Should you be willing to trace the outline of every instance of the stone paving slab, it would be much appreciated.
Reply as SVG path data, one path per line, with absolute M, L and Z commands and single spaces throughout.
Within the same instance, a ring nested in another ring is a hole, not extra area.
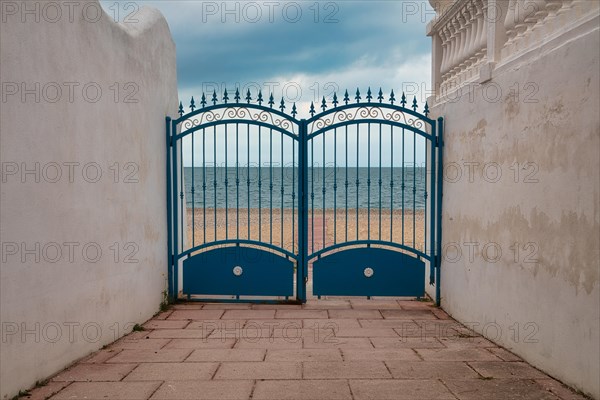
M 348 384 L 346 380 L 295 380 L 291 381 L 285 380 L 275 381 L 268 380 L 257 382 L 252 399 L 255 400 L 296 400 L 303 399 L 310 400 L 317 399 L 340 400 L 352 400 L 352 395 Z
M 225 303 L 221 304 L 191 303 L 178 304 L 143 324 L 145 331 L 132 333 L 59 373 L 44 386 L 31 391 L 27 399 L 162 399 L 183 400 L 187 399 L 304 400 L 401 400 L 405 399 L 504 400 L 583 400 L 582 396 L 526 363 L 517 356 L 459 324 L 429 302 L 400 299 L 336 299 L 310 300 L 304 306 L 294 305 Z

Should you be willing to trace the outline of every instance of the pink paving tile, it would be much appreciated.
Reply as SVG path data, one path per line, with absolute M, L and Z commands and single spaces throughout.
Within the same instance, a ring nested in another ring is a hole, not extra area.
M 95 364 L 81 363 L 83 364 L 78 364 L 64 371 L 63 371 L 53 378 L 53 381 L 115 381 L 119 381 L 134 369 L 138 364 Z
M 254 383 L 251 379 L 246 381 L 229 381 L 225 384 L 215 381 L 174 381 L 165 382 L 154 394 L 151 399 L 155 400 L 249 400 Z
M 386 364 L 395 379 L 477 379 L 481 377 L 464 362 L 450 362 L 408 361 L 386 361 Z
M 182 329 L 186 327 L 190 322 L 187 320 L 158 320 L 154 319 L 147 322 L 143 325 L 144 328 L 152 330 L 153 329 Z
M 393 329 L 389 328 L 342 328 L 335 332 L 335 337 L 393 337 L 397 338 L 399 336 Z
M 361 327 L 357 319 L 348 318 L 334 319 L 331 318 L 326 320 L 322 319 L 306 319 L 302 320 L 303 327 L 313 329 L 329 329 L 352 328 L 359 328 Z
M 264 379 L 302 379 L 302 365 L 298 362 L 226 362 L 222 363 L 214 378 L 216 380 Z
M 307 349 L 336 348 L 343 348 L 341 349 L 350 348 L 374 348 L 369 338 L 339 338 L 332 335 L 315 340 L 312 338 L 303 338 L 303 347 Z
M 492 361 L 490 362 L 469 362 L 469 365 L 484 377 L 490 377 L 500 379 L 548 379 L 549 377 L 545 374 L 539 371 L 528 364 L 523 362 L 514 362 Z
M 263 319 L 274 319 L 276 310 L 226 310 L 224 314 L 220 319 L 235 319 L 240 320 Z
M 432 306 L 433 304 L 432 302 L 428 302 L 412 300 L 397 300 L 398 305 L 403 309 L 406 310 L 429 310 L 433 308 Z
M 250 339 L 241 339 L 236 342 L 234 348 L 239 349 L 297 349 L 302 348 L 302 338 L 295 339 L 289 338 L 273 337 L 270 338 Z
M 328 310 L 277 310 L 275 316 L 276 318 L 281 319 L 328 319 Z
M 490 400 L 558 400 L 556 396 L 548 391 L 540 384 L 531 380 L 514 380 L 498 379 L 486 380 L 476 379 L 474 380 L 448 380 L 444 381 L 449 390 L 451 391 L 462 400 L 479 400 L 483 399 Z
M 360 361 L 364 360 L 369 361 L 391 361 L 395 360 L 414 361 L 421 361 L 420 357 L 411 349 L 343 349 L 342 351 L 343 357 L 345 361 Z
M 395 338 L 375 337 L 370 339 L 375 348 L 403 348 L 426 349 L 438 348 L 445 349 L 444 345 L 434 338 L 428 337 L 401 337 Z
M 501 361 L 500 359 L 485 349 L 479 348 L 453 349 L 443 348 L 439 349 L 423 348 L 414 348 L 425 361 Z
M 219 310 L 242 309 L 248 309 L 252 308 L 252 304 L 248 303 L 202 303 L 204 304 L 203 309 L 206 310 L 215 309 Z
M 413 400 L 417 399 L 454 400 L 456 399 L 444 386 L 441 382 L 434 380 L 351 380 L 350 384 L 355 400 Z M 484 398 L 478 399 L 483 400 Z
M 376 310 L 391 309 L 400 310 L 401 308 L 397 302 L 393 300 L 378 300 L 356 299 L 351 299 L 350 302 L 353 309 L 365 309 Z
M 163 338 L 158 339 L 154 338 L 146 338 L 131 340 L 127 337 L 120 340 L 109 346 L 108 348 L 112 350 L 117 350 L 126 349 L 130 350 L 137 349 L 143 349 L 154 350 L 159 349 L 165 346 L 171 339 Z
M 420 334 L 421 327 L 413 321 L 409 320 L 389 319 L 391 320 L 381 319 L 360 319 L 358 321 L 362 328 L 396 328 L 402 330 L 410 331 L 414 331 Z
M 187 329 L 211 330 L 218 329 L 222 329 L 242 327 L 247 323 L 247 320 L 224 320 L 218 319 L 216 320 L 190 321 L 186 328 Z
M 284 361 L 291 362 L 314 361 L 343 361 L 339 349 L 309 349 L 287 350 L 269 349 L 265 359 L 267 361 Z
M 385 319 L 430 319 L 437 320 L 437 317 L 429 310 L 381 310 L 381 313 Z
M 350 310 L 342 309 L 336 309 L 332 310 L 328 310 L 329 317 L 333 319 L 340 318 L 365 319 L 378 319 L 383 318 L 381 313 L 377 310 L 356 310 L 348 309 Z
M 103 399 L 112 400 L 144 400 L 149 398 L 156 389 L 160 386 L 161 382 L 75 382 L 65 388 L 50 399 L 55 400 Z
M 110 363 L 135 363 L 158 362 L 182 362 L 193 351 L 190 349 L 162 349 L 158 350 L 124 350 L 114 357 L 107 361 Z
M 557 396 L 562 400 L 587 400 L 588 398 L 582 395 L 577 393 L 572 389 L 561 383 L 553 379 L 541 379 L 535 381 L 547 391 Z
M 348 384 L 345 380 L 310 380 L 276 381 L 269 380 L 257 382 L 253 395 L 253 400 L 293 400 L 304 399 L 309 400 L 316 399 L 339 400 L 351 400 L 352 398 Z
M 45 400 L 49 398 L 53 395 L 57 393 L 65 387 L 71 383 L 69 382 L 65 382 L 51 381 L 44 385 L 33 389 L 29 393 L 24 399 L 29 400 Z
M 236 343 L 236 339 L 229 338 L 224 340 L 216 339 L 175 339 L 171 340 L 168 344 L 164 346 L 164 349 L 229 349 L 233 347 Z
M 93 353 L 79 362 L 84 363 L 102 363 L 113 357 L 119 353 L 122 349 L 117 349 L 107 348 L 94 353 Z
M 128 375 L 123 381 L 158 381 L 197 380 L 210 380 L 216 371 L 219 364 L 206 362 L 196 363 L 189 363 L 147 363 L 141 364 Z
M 487 350 L 491 352 L 495 355 L 505 361 L 523 361 L 521 358 L 507 350 L 500 347 L 492 347 Z
M 302 305 L 300 304 L 253 304 L 251 308 L 257 310 L 265 310 L 263 309 L 272 310 L 297 310 L 302 309 Z
M 213 320 L 221 318 L 225 311 L 219 309 L 209 310 L 204 310 L 187 309 L 183 310 L 175 310 L 166 320 L 196 320 L 194 321 L 203 320 Z
M 351 308 L 349 300 L 326 300 L 310 299 L 303 305 L 303 309 L 349 309 Z
M 481 348 L 486 348 L 497 347 L 497 345 L 484 338 L 480 336 L 471 336 L 467 337 L 453 336 L 449 336 L 443 337 L 437 337 L 442 343 L 449 348 L 455 349 L 470 348 L 478 347 Z
M 163 320 L 167 318 L 172 314 L 173 310 L 171 309 L 157 314 L 152 318 L 155 320 Z
M 186 363 L 191 362 L 213 362 L 236 361 L 263 361 L 267 351 L 266 349 L 197 349 L 186 359 Z
M 158 329 L 151 332 L 148 336 L 153 339 L 201 339 L 205 338 L 211 334 L 212 330 L 204 329 Z
M 359 361 L 331 362 L 303 362 L 303 375 L 304 379 L 380 379 L 391 378 L 389 371 L 383 362 L 377 361 Z
M 191 302 L 187 303 L 180 303 L 172 305 L 173 309 L 176 310 L 196 310 L 203 309 L 204 307 L 204 303 L 196 302 Z

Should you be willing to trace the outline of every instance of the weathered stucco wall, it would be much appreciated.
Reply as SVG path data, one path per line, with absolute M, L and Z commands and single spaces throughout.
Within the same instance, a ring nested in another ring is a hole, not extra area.
M 115 23 L 113 15 L 104 14 L 97 2 L 3 2 L 0 28 L 2 100 L 0 117 L 2 176 L 1 187 L 1 317 L 2 325 L 0 398 L 10 397 L 130 331 L 134 323 L 142 323 L 158 311 L 166 284 L 167 249 L 165 155 L 165 114 L 175 115 L 177 101 L 175 47 L 166 22 L 158 11 L 144 7 L 134 13 L 121 7 L 120 21 L 129 16 L 126 23 Z M 58 15 L 51 3 L 62 8 Z
M 544 37 L 545 42 L 505 62 L 498 62 L 488 82 L 468 84 L 438 101 L 431 113 L 445 118 L 443 225 L 444 250 L 441 274 L 442 307 L 450 314 L 555 377 L 595 397 L 600 398 L 600 313 L 599 260 L 600 227 L 599 200 L 600 191 L 599 54 L 600 42 L 598 14 L 575 21 L 558 35 Z

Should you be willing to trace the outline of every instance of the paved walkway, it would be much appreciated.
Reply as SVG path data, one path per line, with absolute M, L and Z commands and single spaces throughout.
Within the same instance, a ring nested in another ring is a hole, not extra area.
M 45 386 L 31 392 L 30 399 L 203 399 L 343 400 L 462 399 L 466 400 L 555 399 L 584 399 L 505 350 L 474 334 L 428 303 L 414 301 L 346 300 L 314 300 L 305 305 L 181 304 L 147 322 L 144 331 L 133 333 L 57 375 Z

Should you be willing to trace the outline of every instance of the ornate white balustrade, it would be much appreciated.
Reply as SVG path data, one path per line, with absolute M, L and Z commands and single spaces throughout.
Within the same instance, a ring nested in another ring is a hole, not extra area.
M 484 82 L 491 79 L 493 70 L 496 64 L 516 58 L 529 48 L 541 43 L 590 13 L 598 13 L 600 2 L 595 0 L 428 0 L 436 12 L 436 17 L 428 25 L 428 34 L 433 40 L 433 82 L 437 98 L 466 83 L 473 82 Z

